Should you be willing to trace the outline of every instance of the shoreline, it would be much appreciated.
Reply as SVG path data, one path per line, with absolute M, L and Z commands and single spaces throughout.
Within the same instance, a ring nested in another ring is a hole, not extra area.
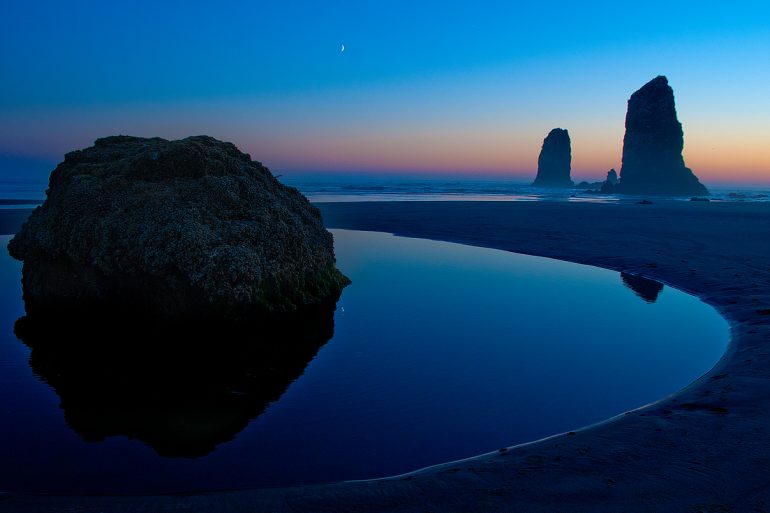
M 656 200 L 653 205 L 550 202 L 381 202 L 316 204 L 322 211 L 327 227 L 389 232 L 397 235 L 448 241 L 554 258 L 647 276 L 694 295 L 714 307 L 730 324 L 731 339 L 723 356 L 708 373 L 681 390 L 650 405 L 574 431 L 460 461 L 441 464 L 394 477 L 304 487 L 178 496 L 62 497 L 0 495 L 0 511 L 135 511 L 143 508 L 158 511 L 511 511 L 714 511 L 764 510 L 770 506 L 770 432 L 770 315 L 770 203 L 697 203 Z M 0 227 L 5 227 L 5 215 L 0 213 Z

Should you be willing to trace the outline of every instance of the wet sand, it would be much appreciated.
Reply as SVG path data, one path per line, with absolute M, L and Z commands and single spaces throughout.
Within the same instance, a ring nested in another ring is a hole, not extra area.
M 678 512 L 770 511 L 770 203 L 697 203 L 660 200 L 651 205 L 550 202 L 408 202 L 319 204 L 328 227 L 391 232 L 398 235 L 443 240 L 550 257 L 644 275 L 692 293 L 715 307 L 731 324 L 731 342 L 724 357 L 709 373 L 673 396 L 594 426 L 479 457 L 432 467 L 394 478 L 285 489 L 158 497 L 60 497 L 0 496 L 0 512 L 66 511 L 309 512 L 440 512 L 444 511 L 601 512 L 667 511 Z

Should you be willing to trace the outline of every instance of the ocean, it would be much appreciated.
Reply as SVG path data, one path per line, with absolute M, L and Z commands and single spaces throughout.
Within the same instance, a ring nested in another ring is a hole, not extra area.
M 626 196 L 599 194 L 586 188 L 550 189 L 534 187 L 520 178 L 494 177 L 434 177 L 430 178 L 394 177 L 383 175 L 285 175 L 275 173 L 282 183 L 297 188 L 313 202 L 394 201 L 557 201 L 610 203 L 622 201 L 639 200 L 643 196 Z M 33 207 L 45 199 L 46 182 L 0 179 L 0 209 Z M 711 193 L 710 201 L 770 201 L 770 185 L 762 186 L 707 184 Z M 680 200 L 691 200 L 688 196 L 673 198 Z
M 642 196 L 627 196 L 599 194 L 588 188 L 551 189 L 534 187 L 518 178 L 443 178 L 395 178 L 383 176 L 289 176 L 278 178 L 284 183 L 297 188 L 313 202 L 384 201 L 559 201 L 608 203 L 626 200 L 640 200 Z M 713 185 L 708 187 L 711 193 L 709 199 L 713 201 L 770 201 L 770 186 L 743 186 Z M 673 199 L 690 200 L 688 196 Z

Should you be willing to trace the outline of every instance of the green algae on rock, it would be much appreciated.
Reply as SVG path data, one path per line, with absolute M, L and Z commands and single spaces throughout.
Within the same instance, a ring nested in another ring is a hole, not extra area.
M 94 146 L 67 154 L 51 175 L 46 200 L 31 216 L 8 246 L 11 256 L 23 262 L 23 288 L 27 309 L 81 307 L 85 305 L 122 305 L 151 314 L 225 317 L 293 311 L 338 296 L 349 281 L 336 267 L 332 235 L 324 228 L 320 212 L 296 189 L 281 184 L 264 166 L 231 144 L 203 135 L 175 141 L 115 135 L 97 140 Z

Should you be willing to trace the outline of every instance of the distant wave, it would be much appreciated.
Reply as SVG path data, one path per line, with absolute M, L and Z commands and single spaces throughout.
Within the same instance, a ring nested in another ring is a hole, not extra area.
M 612 195 L 604 195 L 578 188 L 562 189 L 546 189 L 533 187 L 528 184 L 505 179 L 472 179 L 460 180 L 422 179 L 406 180 L 402 178 L 392 179 L 385 177 L 295 177 L 281 178 L 286 184 L 296 187 L 313 202 L 350 201 L 532 201 L 617 202 L 622 198 L 635 199 L 637 197 L 623 197 Z M 770 201 L 770 190 L 762 189 L 712 187 L 709 199 L 713 201 Z M 689 196 L 674 199 L 689 200 Z
M 526 183 L 503 178 L 431 179 L 421 178 L 409 179 L 401 177 L 395 178 L 372 176 L 283 176 L 279 177 L 283 183 L 297 188 L 313 202 L 352 201 L 531 201 L 616 202 L 621 200 L 620 196 L 598 194 L 582 189 L 546 189 L 533 187 Z M 38 183 L 9 182 L 0 180 L 0 209 L 15 208 L 34 208 L 45 198 L 45 185 Z M 761 202 L 770 201 L 770 188 L 711 186 L 710 201 L 749 202 Z M 689 196 L 676 199 L 689 200 Z M 623 197 L 630 200 L 636 197 Z

